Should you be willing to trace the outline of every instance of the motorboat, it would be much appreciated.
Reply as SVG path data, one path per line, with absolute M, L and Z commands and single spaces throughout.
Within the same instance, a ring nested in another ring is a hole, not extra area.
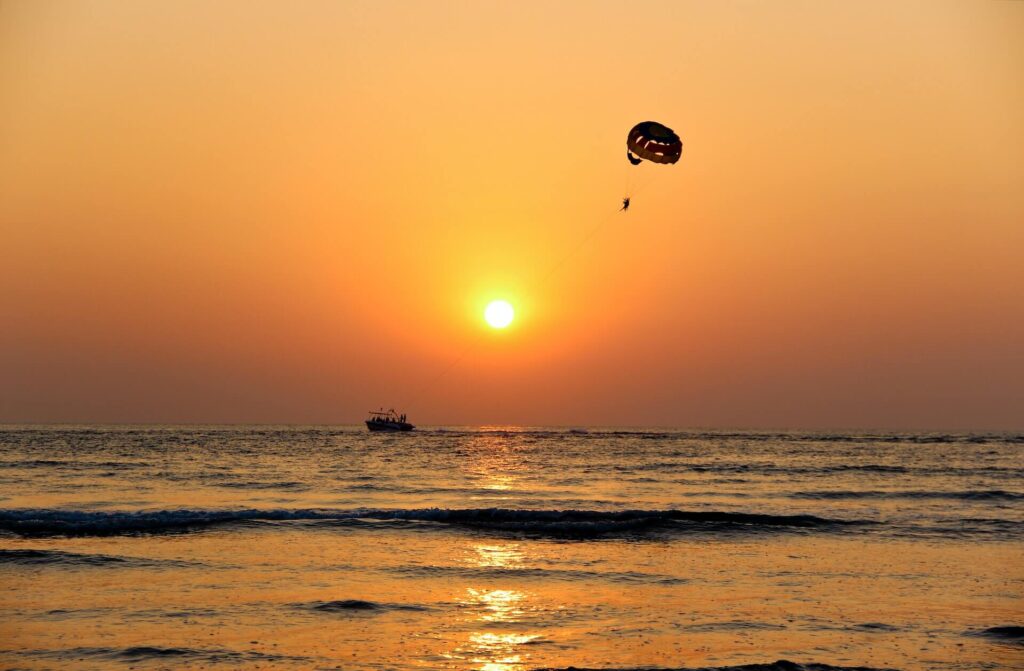
M 394 408 L 386 411 L 382 410 L 369 412 L 369 418 L 365 421 L 367 428 L 371 431 L 411 431 L 416 427 L 407 421 L 405 415 L 396 413 Z

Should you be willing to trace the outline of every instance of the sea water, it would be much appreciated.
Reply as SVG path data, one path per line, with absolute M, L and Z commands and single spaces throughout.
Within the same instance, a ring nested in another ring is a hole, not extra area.
M 763 669 L 895 668 L 912 670 L 1024 668 L 1024 436 L 999 434 L 821 433 L 439 426 L 406 434 L 371 434 L 358 427 L 0 426 L 0 669 L 188 668 L 333 669 L 468 669 L 514 671 L 536 668 L 701 668 L 764 664 Z

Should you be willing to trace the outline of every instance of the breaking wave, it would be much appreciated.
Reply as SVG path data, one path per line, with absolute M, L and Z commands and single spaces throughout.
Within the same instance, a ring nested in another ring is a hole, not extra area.
M 541 535 L 593 537 L 605 535 L 642 533 L 647 531 L 690 532 L 817 530 L 834 530 L 866 522 L 830 519 L 809 515 L 778 515 L 732 512 L 663 510 L 596 511 L 592 510 L 537 510 L 497 508 L 467 509 L 424 508 L 420 509 L 369 509 L 341 510 L 333 509 L 207 510 L 187 509 L 131 512 L 77 511 L 54 509 L 24 509 L 0 510 L 0 530 L 26 535 L 104 535 L 164 533 L 245 522 L 288 522 L 292 521 L 354 523 L 362 521 L 431 523 L 473 529 Z

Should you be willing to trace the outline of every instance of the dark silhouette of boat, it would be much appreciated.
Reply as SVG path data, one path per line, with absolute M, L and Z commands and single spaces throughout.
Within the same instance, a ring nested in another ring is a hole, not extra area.
M 371 431 L 409 431 L 414 430 L 415 426 L 407 422 L 404 414 L 399 415 L 392 409 L 386 411 L 382 410 L 369 412 L 369 418 L 365 421 L 367 428 Z

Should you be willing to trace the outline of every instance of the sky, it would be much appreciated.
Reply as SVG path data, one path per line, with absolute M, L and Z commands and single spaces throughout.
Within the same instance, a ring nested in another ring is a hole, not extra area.
M 0 1 L 0 422 L 229 423 L 355 423 L 370 409 L 394 406 L 420 424 L 630 425 L 734 428 L 1023 429 L 1024 412 L 1024 3 L 952 2 L 258 2 Z M 644 120 L 658 120 L 680 134 L 685 148 L 678 164 L 630 166 L 624 154 L 629 127 Z M 481 315 L 492 299 L 508 299 L 517 315 L 507 330 L 491 329 Z

